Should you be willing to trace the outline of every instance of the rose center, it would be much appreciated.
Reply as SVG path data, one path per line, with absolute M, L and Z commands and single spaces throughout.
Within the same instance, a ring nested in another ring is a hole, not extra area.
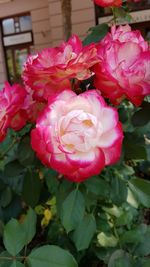
M 93 125 L 92 121 L 87 119 L 88 120 L 85 120 L 82 122 L 84 126 L 88 127 L 88 128 L 93 126 Z

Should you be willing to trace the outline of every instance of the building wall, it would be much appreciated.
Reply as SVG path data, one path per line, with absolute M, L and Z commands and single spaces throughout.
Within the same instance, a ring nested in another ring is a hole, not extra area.
M 0 42 L 0 90 L 3 85 L 3 83 L 6 79 L 6 74 L 5 63 L 3 51 L 2 42 Z M 0 34 L 0 41 L 1 39 L 1 32 Z
M 30 12 L 32 19 L 32 25 L 34 41 L 34 46 L 32 47 L 32 51 L 35 52 L 40 50 L 45 47 L 48 47 L 58 45 L 62 41 L 63 37 L 62 23 L 61 4 L 61 0 L 14 0 L 4 4 L 0 4 L 0 19 L 14 15 L 20 14 L 26 12 Z M 92 0 L 72 0 L 72 15 L 73 33 L 78 34 L 82 38 L 84 37 L 88 28 L 95 24 L 94 11 L 93 4 Z M 0 36 L 0 87 L 2 87 L 3 82 L 7 79 L 4 59 L 2 45 L 2 41 Z
M 93 4 L 92 0 L 72 0 L 72 32 L 79 35 L 82 39 L 85 36 L 88 29 L 89 28 L 95 24 L 95 16 L 94 11 Z M 49 2 L 49 6 L 50 20 L 51 28 L 52 44 L 53 46 L 58 45 L 63 38 L 62 22 L 61 5 L 61 1 L 59 0 L 48 0 Z

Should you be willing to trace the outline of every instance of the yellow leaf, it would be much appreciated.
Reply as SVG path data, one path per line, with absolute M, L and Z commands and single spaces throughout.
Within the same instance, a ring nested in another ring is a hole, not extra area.
M 50 221 L 52 217 L 52 214 L 50 210 L 49 209 L 45 209 L 44 214 L 45 219 L 48 221 Z

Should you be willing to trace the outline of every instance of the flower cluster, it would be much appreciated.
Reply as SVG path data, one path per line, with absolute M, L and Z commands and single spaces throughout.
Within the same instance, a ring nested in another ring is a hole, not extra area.
M 106 104 L 103 96 L 109 99 L 112 104 L 117 105 L 126 98 L 136 105 L 140 105 L 144 97 L 150 93 L 150 51 L 147 43 L 142 37 L 139 31 L 131 31 L 130 26 L 121 26 L 117 28 L 112 26 L 111 30 L 102 41 L 97 44 L 91 44 L 83 47 L 81 41 L 75 34 L 70 38 L 68 42 L 64 42 L 58 47 L 45 49 L 37 54 L 29 57 L 24 67 L 23 75 L 24 87 L 17 85 L 10 86 L 7 82 L 5 88 L 0 93 L 0 141 L 4 140 L 8 128 L 19 130 L 28 122 L 36 122 L 36 126 L 31 133 L 31 141 L 32 147 L 43 164 L 58 171 L 71 181 L 79 182 L 99 173 L 105 166 L 116 163 L 120 157 L 123 138 L 123 133 L 121 124 L 119 121 L 117 109 Z M 92 77 L 90 84 L 94 81 L 93 89 L 88 90 L 88 86 L 83 87 L 84 81 Z M 116 6 L 121 4 L 121 1 L 107 1 L 107 3 L 113 2 Z

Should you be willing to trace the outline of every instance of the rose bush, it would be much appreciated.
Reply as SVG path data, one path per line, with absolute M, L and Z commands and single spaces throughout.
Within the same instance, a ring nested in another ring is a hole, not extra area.
M 31 137 L 32 146 L 43 163 L 63 174 L 67 178 L 75 182 L 80 182 L 88 178 L 92 175 L 98 175 L 105 166 L 116 162 L 120 158 L 123 135 L 120 123 L 119 124 L 117 110 L 111 107 L 108 107 L 101 96 L 94 89 L 77 96 L 76 94 L 70 91 L 65 91 L 60 94 L 54 99 L 50 100 L 48 106 L 37 122 L 36 129 L 32 130 L 32 139 Z
M 148 43 L 144 40 L 139 31 L 132 31 L 130 27 L 127 25 L 125 26 L 121 26 L 117 28 L 114 25 L 111 29 L 111 33 L 108 33 L 104 39 L 97 45 L 98 57 L 100 61 L 93 69 L 95 73 L 95 85 L 97 89 L 98 87 L 105 97 L 110 99 L 113 104 L 119 104 L 122 100 L 126 98 L 130 100 L 131 102 L 137 106 L 141 104 L 145 96 L 150 94 L 150 52 L 149 48 Z
M 16 84 L 10 86 L 7 82 L 0 94 L 0 263 L 0 267 L 95 267 L 150 267 L 150 220 L 149 216 L 150 200 L 150 184 L 149 180 L 150 160 L 150 67 L 149 46 L 138 31 L 132 31 L 128 25 L 117 27 L 113 26 L 110 33 L 106 24 L 102 24 L 90 29 L 89 34 L 82 43 L 78 37 L 74 35 L 68 41 L 63 43 L 58 47 L 45 49 L 37 54 L 29 57 L 24 68 L 23 77 L 24 87 Z M 111 6 L 115 16 L 113 22 L 117 20 L 117 14 L 125 14 L 126 4 L 120 7 L 114 5 L 120 5 L 120 1 L 98 1 Z

